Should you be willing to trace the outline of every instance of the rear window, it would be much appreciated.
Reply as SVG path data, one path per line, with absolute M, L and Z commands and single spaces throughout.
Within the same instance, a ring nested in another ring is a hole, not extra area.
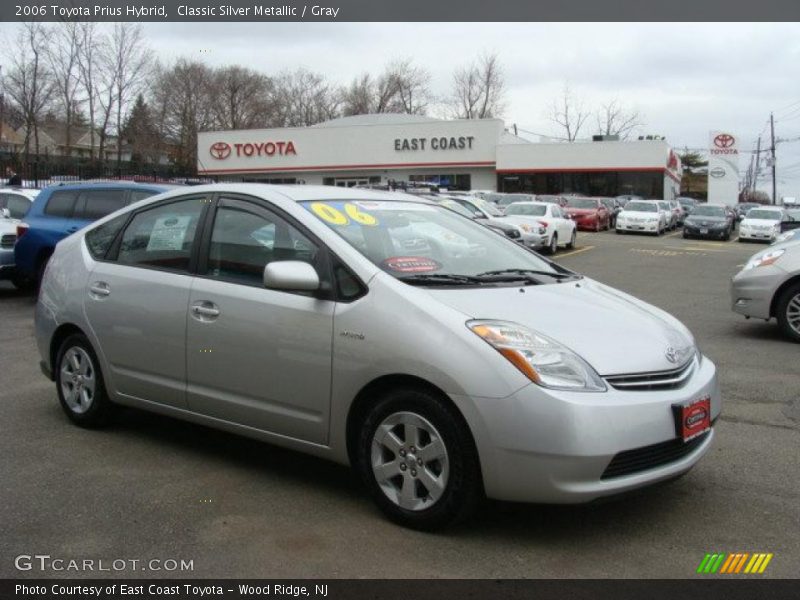
M 75 217 L 88 220 L 96 220 L 124 207 L 125 206 L 126 190 L 118 189 L 112 190 L 95 189 L 82 192 L 81 197 L 81 208 Z
M 51 194 L 44 210 L 44 214 L 55 217 L 70 218 L 72 217 L 75 202 L 78 195 L 78 191 L 56 191 Z

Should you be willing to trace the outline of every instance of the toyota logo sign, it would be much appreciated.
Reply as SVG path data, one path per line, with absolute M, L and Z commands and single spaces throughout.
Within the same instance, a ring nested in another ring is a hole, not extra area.
M 223 142 L 216 142 L 210 146 L 210 155 L 214 158 L 220 160 L 227 158 L 231 153 L 232 148 L 229 143 Z
M 713 142 L 716 147 L 726 149 L 724 148 L 729 148 L 735 144 L 735 137 L 729 134 L 722 133 L 714 137 Z

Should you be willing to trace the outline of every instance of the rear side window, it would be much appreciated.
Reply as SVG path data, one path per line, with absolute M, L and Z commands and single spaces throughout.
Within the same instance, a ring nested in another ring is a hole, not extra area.
M 55 217 L 70 218 L 72 217 L 74 206 L 78 195 L 78 191 L 57 191 L 52 193 L 48 200 L 44 210 L 44 214 Z
M 113 219 L 94 228 L 85 235 L 86 244 L 91 255 L 96 259 L 101 259 L 105 257 L 115 238 L 124 225 L 128 218 L 129 214 L 123 214 Z
M 91 220 L 96 220 L 105 216 L 122 208 L 126 205 L 126 190 L 112 190 L 94 189 L 81 192 L 81 198 L 80 209 L 77 211 L 76 218 Z
M 15 194 L 7 194 L 7 201 L 3 206 L 9 210 L 12 219 L 20 219 L 24 217 L 31 205 L 31 201 L 26 197 Z
M 204 205 L 205 197 L 197 197 L 159 206 L 137 213 L 123 233 L 117 262 L 131 265 L 181 271 L 188 271 L 191 253 L 197 227 Z

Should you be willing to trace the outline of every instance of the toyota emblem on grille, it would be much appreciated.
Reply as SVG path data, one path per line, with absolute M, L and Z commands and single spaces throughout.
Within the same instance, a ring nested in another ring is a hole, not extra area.
M 676 363 L 677 361 L 677 351 L 671 346 L 670 346 L 665 350 L 665 355 L 668 361 L 672 363 Z
M 224 159 L 228 157 L 231 153 L 232 148 L 229 143 L 223 142 L 217 142 L 212 144 L 210 148 L 210 152 L 211 156 L 217 159 Z

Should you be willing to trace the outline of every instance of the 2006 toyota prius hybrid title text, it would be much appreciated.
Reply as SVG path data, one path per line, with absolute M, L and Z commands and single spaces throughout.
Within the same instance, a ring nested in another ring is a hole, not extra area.
M 483 496 L 512 501 L 571 503 L 588 501 L 671 479 L 688 471 L 709 449 L 721 401 L 714 364 L 700 353 L 690 332 L 674 317 L 633 297 L 554 264 L 518 244 L 442 206 L 405 194 L 328 187 L 218 184 L 171 191 L 130 205 L 59 243 L 46 271 L 36 310 L 36 329 L 43 371 L 54 380 L 63 410 L 78 425 L 93 426 L 104 423 L 120 403 L 240 433 L 354 466 L 379 507 L 396 522 L 429 530 L 468 516 Z

